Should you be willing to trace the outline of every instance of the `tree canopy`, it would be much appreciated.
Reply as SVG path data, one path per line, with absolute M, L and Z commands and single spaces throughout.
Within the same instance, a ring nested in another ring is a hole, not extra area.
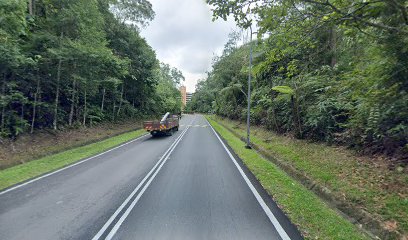
M 32 132 L 38 129 L 51 127 L 57 129 L 69 126 L 88 125 L 103 121 L 113 121 L 129 118 L 141 118 L 147 115 L 157 115 L 165 111 L 179 111 L 181 106 L 177 85 L 184 79 L 181 72 L 157 61 L 155 52 L 139 34 L 138 28 L 145 26 L 154 16 L 151 4 L 146 0 L 32 0 L 28 1 L 18 0 L 2 0 L 0 4 L 0 131 L 1 137 L 15 137 L 24 132 Z
M 257 27 L 258 40 L 231 48 L 235 44 L 228 44 L 229 50 L 216 58 L 206 79 L 199 82 L 190 106 L 194 111 L 213 112 L 226 117 L 244 120 L 246 115 L 246 102 L 249 44 L 254 44 L 255 57 L 254 61 L 251 118 L 252 123 L 263 125 L 279 133 L 291 134 L 299 138 L 307 138 L 352 146 L 365 152 L 384 153 L 396 156 L 396 164 L 407 163 L 408 144 L 408 39 L 407 0 L 367 1 L 286 0 L 272 1 L 250 0 L 207 0 L 212 7 L 214 19 L 233 16 L 241 28 Z

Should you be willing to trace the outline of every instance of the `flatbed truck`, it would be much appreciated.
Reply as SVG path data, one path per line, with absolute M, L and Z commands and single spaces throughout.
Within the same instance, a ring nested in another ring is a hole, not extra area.
M 177 115 L 171 115 L 168 111 L 162 118 L 159 122 L 159 120 L 145 121 L 143 123 L 143 128 L 147 131 L 153 136 L 165 135 L 169 136 L 173 134 L 173 132 L 178 131 L 179 127 L 179 116 Z

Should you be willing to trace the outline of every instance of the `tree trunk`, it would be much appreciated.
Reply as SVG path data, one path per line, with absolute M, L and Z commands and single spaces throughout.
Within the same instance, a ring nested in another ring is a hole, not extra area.
M 40 79 L 39 74 L 37 69 L 37 77 L 36 92 L 34 96 L 33 112 L 32 115 L 31 128 L 30 133 L 32 134 L 34 130 L 35 123 L 36 117 L 36 109 L 38 100 L 38 96 L 40 91 Z
M 79 106 L 80 94 L 79 95 L 80 91 L 80 87 L 78 83 L 76 89 L 76 91 L 77 93 L 75 99 L 75 104 L 74 108 L 75 116 L 74 118 L 79 120 L 80 118 L 80 110 Z
M 333 67 L 337 64 L 337 39 L 336 28 L 334 25 L 330 30 L 330 49 L 331 55 L 330 66 Z
M 83 125 L 84 127 L 86 123 L 87 109 L 87 89 L 85 85 L 84 96 L 84 106 L 83 121 Z
M 298 130 L 297 128 L 296 113 L 294 100 L 294 96 L 292 94 L 291 99 L 292 113 L 293 123 L 293 127 L 297 130 Z
M 115 99 L 113 99 L 113 109 L 112 116 L 113 122 L 115 119 L 115 107 L 116 109 Z
M 55 131 L 57 128 L 58 110 L 59 98 L 60 84 L 61 71 L 62 59 L 60 58 L 58 62 L 57 74 L 57 78 L 56 95 L 54 105 L 54 112 L 53 127 Z
M 5 111 L 6 105 L 4 101 L 2 105 L 1 120 L 1 132 L 4 132 L 5 120 Z M 2 98 L 5 98 L 6 86 L 6 75 L 7 74 L 3 73 L 3 77 L 2 92 Z
M 32 15 L 33 15 L 34 11 L 33 10 L 33 0 L 29 0 L 28 2 L 28 6 L 29 14 Z
M 122 86 L 120 98 L 120 101 L 118 110 L 117 115 L 119 116 L 121 110 L 123 99 L 124 88 L 124 84 L 123 82 Z
M 280 132 L 279 129 L 277 121 L 275 114 L 277 113 L 275 113 L 275 109 L 273 106 L 271 110 L 272 116 L 272 120 L 274 125 L 275 131 L 279 133 Z
M 102 97 L 101 108 L 102 113 L 104 109 L 104 105 L 105 99 L 106 89 L 104 88 L 103 87 Z
M 21 104 L 21 108 L 20 123 L 20 128 L 23 129 L 24 129 L 24 124 L 23 126 L 24 118 L 24 103 Z
M 69 126 L 72 126 L 74 113 L 75 97 L 76 81 L 75 77 L 73 80 L 72 87 L 72 91 L 71 104 L 69 118 Z
M 300 119 L 299 112 L 299 108 L 297 100 L 297 98 L 293 96 L 291 96 L 292 107 L 293 115 L 294 126 L 296 127 L 298 137 L 301 138 L 302 138 L 302 131 Z
M 55 131 L 57 128 L 58 111 L 59 97 L 60 86 L 59 86 L 61 75 L 62 59 L 60 56 L 59 58 L 57 70 L 57 79 L 56 94 L 54 106 L 54 112 L 53 127 Z M 63 36 L 63 32 L 61 32 L 60 40 L 60 44 L 61 43 Z
M 303 134 L 301 122 L 300 116 L 299 105 L 299 101 L 298 103 L 297 98 L 295 102 L 295 103 L 297 119 L 298 129 L 298 133 L 300 138 L 303 138 Z

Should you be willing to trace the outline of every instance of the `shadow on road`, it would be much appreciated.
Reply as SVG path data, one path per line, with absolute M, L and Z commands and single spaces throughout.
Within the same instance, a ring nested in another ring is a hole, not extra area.
M 148 141 L 165 141 L 169 138 L 170 138 L 176 134 L 174 132 L 172 136 L 164 135 L 166 134 L 155 136 L 151 136 L 151 135 L 144 140 L 143 141 L 143 142 Z

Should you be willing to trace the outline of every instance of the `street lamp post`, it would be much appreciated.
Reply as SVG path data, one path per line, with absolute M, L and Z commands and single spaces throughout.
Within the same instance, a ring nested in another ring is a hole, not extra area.
M 249 149 L 251 148 L 250 143 L 250 110 L 251 104 L 250 100 L 251 96 L 251 81 L 252 73 L 251 75 L 252 61 L 252 26 L 250 26 L 250 48 L 249 65 L 248 84 L 247 104 L 247 136 L 246 145 L 245 147 Z

